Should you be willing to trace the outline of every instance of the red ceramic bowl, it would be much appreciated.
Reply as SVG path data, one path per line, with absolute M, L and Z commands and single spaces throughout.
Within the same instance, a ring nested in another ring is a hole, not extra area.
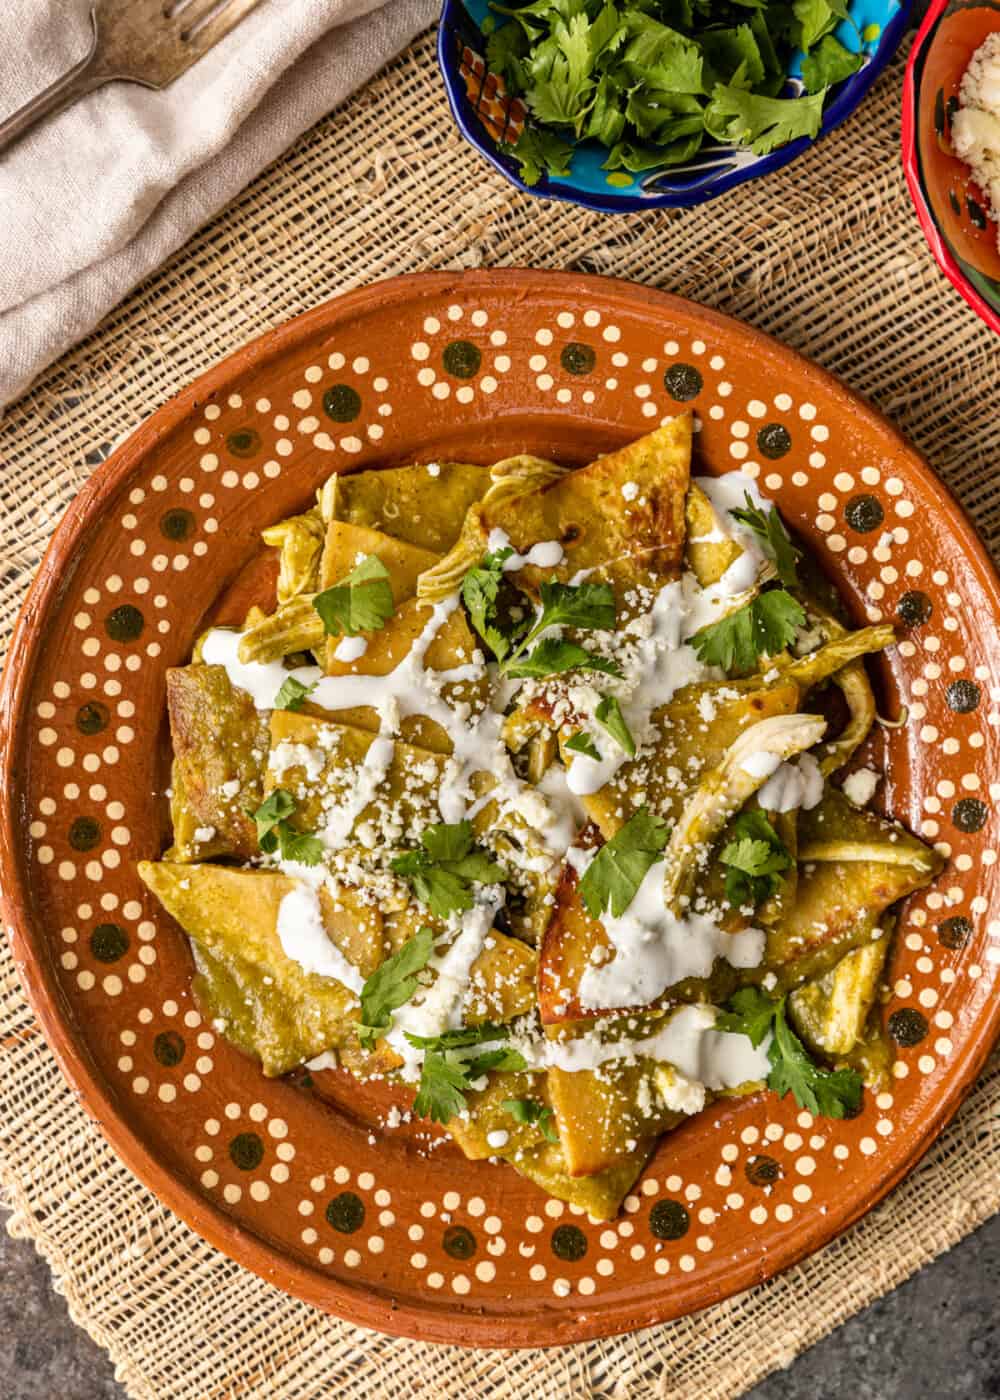
M 997 243 L 997 224 L 986 216 L 987 198 L 970 176 L 969 167 L 952 153 L 949 124 L 961 81 L 973 53 L 992 32 L 1000 30 L 1000 2 L 991 0 L 934 0 L 920 29 L 910 55 L 905 78 L 902 119 L 902 141 L 904 169 L 918 218 L 935 258 L 953 285 L 991 328 L 1000 334 L 1000 250 Z

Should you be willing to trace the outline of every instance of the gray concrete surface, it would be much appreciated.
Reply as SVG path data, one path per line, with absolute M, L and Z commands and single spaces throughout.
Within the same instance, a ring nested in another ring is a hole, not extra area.
M 745 1400 L 991 1400 L 1000 1394 L 1000 1215 L 889 1296 L 870 1307 L 800 1357 L 785 1371 L 774 1375 L 749 1392 Z M 48 1270 L 29 1243 L 12 1240 L 0 1230 L 0 1396 L 4 1400 L 120 1400 L 124 1396 L 105 1353 L 69 1320 L 64 1301 L 53 1291 Z

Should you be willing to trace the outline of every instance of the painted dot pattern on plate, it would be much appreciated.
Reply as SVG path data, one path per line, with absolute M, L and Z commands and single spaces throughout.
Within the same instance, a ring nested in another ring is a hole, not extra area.
M 34 664 L 26 834 L 64 992 L 78 1020 L 112 1028 L 95 1052 L 102 1069 L 163 1155 L 184 1153 L 193 1185 L 246 1230 L 271 1234 L 289 1254 L 335 1277 L 446 1297 L 451 1308 L 478 1309 L 499 1298 L 578 1309 L 583 1301 L 697 1276 L 710 1260 L 773 1248 L 787 1233 L 817 1225 L 831 1190 L 869 1190 L 897 1159 L 899 1126 L 931 1102 L 961 1044 L 970 1005 L 981 1005 L 1000 968 L 1000 920 L 990 917 L 995 904 L 1000 680 L 976 619 L 962 609 L 967 576 L 929 542 L 915 488 L 885 454 L 864 458 L 847 446 L 824 388 L 767 379 L 725 339 L 589 304 L 548 305 L 536 315 L 486 294 L 466 302 L 433 295 L 403 311 L 390 345 L 346 324 L 298 348 L 287 374 L 248 371 L 192 409 L 178 443 L 153 450 L 129 480 L 112 523 L 116 549 L 86 554 L 60 602 L 59 644 Z M 429 439 L 434 424 L 471 423 L 482 454 L 484 428 L 527 401 L 533 413 L 602 415 L 636 437 L 684 408 L 694 412 L 698 458 L 717 471 L 738 469 L 779 503 L 830 572 L 839 574 L 865 621 L 894 623 L 899 637 L 886 699 L 910 724 L 881 732 L 891 759 L 919 755 L 922 786 L 901 817 L 950 859 L 943 877 L 904 907 L 881 1014 L 898 1057 L 887 1087 L 868 1093 L 857 1119 L 830 1123 L 766 1094 L 717 1102 L 701 1136 L 689 1132 L 654 1155 L 614 1222 L 598 1222 L 543 1194 L 501 1163 L 466 1163 L 433 1147 L 413 1123 L 382 1132 L 386 1109 L 364 1095 L 351 1114 L 347 1089 L 331 1075 L 332 1109 L 298 1080 L 266 1080 L 201 1017 L 191 991 L 189 953 L 137 880 L 133 863 L 160 850 L 167 783 L 155 767 L 165 667 L 184 663 L 220 577 L 237 577 L 257 529 L 310 503 L 328 473 L 405 457 L 407 438 Z

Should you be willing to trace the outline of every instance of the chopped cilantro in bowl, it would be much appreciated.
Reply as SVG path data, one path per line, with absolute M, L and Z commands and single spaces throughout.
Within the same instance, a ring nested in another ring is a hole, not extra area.
M 757 174 L 780 166 L 851 111 L 891 55 L 904 32 L 909 0 L 864 0 L 863 16 L 856 0 L 857 25 L 846 0 L 542 0 L 445 0 L 439 50 L 451 104 L 464 133 L 509 179 L 540 194 L 607 210 L 695 204 Z M 486 73 L 499 77 L 501 86 L 485 83 L 488 112 L 461 62 L 471 48 L 483 56 Z

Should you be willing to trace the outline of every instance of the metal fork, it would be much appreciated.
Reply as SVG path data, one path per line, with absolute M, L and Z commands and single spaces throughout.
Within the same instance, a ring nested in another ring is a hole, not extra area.
M 207 52 L 253 9 L 260 0 L 94 0 L 91 10 L 92 41 L 90 51 L 79 63 L 0 124 L 0 152 L 41 120 L 110 81 L 131 81 L 156 90 L 165 87 Z

